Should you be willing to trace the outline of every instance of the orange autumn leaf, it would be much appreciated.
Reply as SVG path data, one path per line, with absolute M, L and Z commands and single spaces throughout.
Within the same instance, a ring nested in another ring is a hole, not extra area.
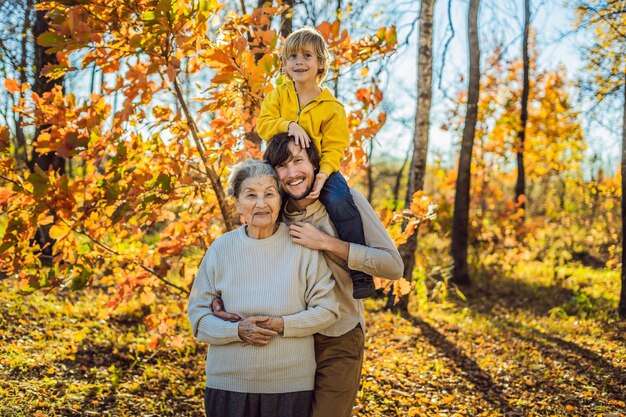
M 394 301 L 397 303 L 402 296 L 409 294 L 412 288 L 411 282 L 407 281 L 405 278 L 401 278 L 398 280 L 393 282 L 393 292 L 396 297 Z
M 10 78 L 6 78 L 4 84 L 6 90 L 10 93 L 16 93 L 20 91 L 20 87 L 19 83 L 15 80 Z
M 54 153 L 60 159 L 73 160 L 67 173 L 46 165 L 20 179 L 12 158 L 0 159 L 1 175 L 14 183 L 13 187 L 2 184 L 1 202 L 3 211 L 19 214 L 0 243 L 3 250 L 2 273 L 19 275 L 19 281 L 34 289 L 58 287 L 65 282 L 75 290 L 94 283 L 111 289 L 106 304 L 112 308 L 122 308 L 125 302 L 135 299 L 151 307 L 160 305 L 165 287 L 183 298 L 188 292 L 193 274 L 182 272 L 181 261 L 200 253 L 225 231 L 238 225 L 232 202 L 223 197 L 229 166 L 247 157 L 262 157 L 262 149 L 254 130 L 263 98 L 281 81 L 279 59 L 282 37 L 272 22 L 290 11 L 286 4 L 252 9 L 246 14 L 235 13 L 228 5 L 215 2 L 129 2 L 114 0 L 97 5 L 87 2 L 43 2 L 37 7 L 53 16 L 47 32 L 38 38 L 59 61 L 44 70 L 46 76 L 59 79 L 87 70 L 96 74 L 93 92 L 85 95 L 59 85 L 46 92 L 32 95 L 15 107 L 25 128 L 38 132 L 31 145 L 40 154 Z M 346 156 L 346 169 L 359 169 L 369 162 L 364 148 L 382 126 L 386 116 L 378 106 L 381 93 L 374 79 L 359 84 L 368 100 L 358 102 L 350 116 L 351 144 Z M 329 46 L 338 60 L 331 65 L 336 69 L 383 55 L 375 47 L 378 30 L 359 40 L 353 40 L 338 22 L 326 23 Z M 41 247 L 28 241 L 42 226 L 51 226 L 53 274 L 34 266 Z M 156 318 L 147 324 L 150 331 L 169 331 L 166 312 L 154 312 Z M 7 156 L 13 145 L 10 129 L 0 127 L 1 157 Z M 27 86 L 6 79 L 7 91 L 23 91 Z
M 152 337 L 149 345 L 150 349 L 156 349 L 161 339 L 160 336 L 155 334 Z
M 425 216 L 428 211 L 429 204 L 430 202 L 425 192 L 420 189 L 413 194 L 410 205 L 409 209 L 416 217 L 421 218 Z
M 174 348 L 181 348 L 185 346 L 185 339 L 179 335 L 176 335 L 172 338 L 171 345 Z
M 0 187 L 0 204 L 4 204 L 4 203 L 8 202 L 9 198 L 15 194 L 14 192 L 6 188 L 2 187 Z

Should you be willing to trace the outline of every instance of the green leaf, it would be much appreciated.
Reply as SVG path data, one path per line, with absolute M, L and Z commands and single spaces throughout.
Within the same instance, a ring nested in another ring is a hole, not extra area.
M 61 45 L 64 41 L 64 37 L 63 37 L 58 34 L 51 32 L 45 32 L 37 37 L 37 43 L 42 46 L 47 47 L 53 47 Z
M 70 288 L 75 291 L 82 289 L 87 285 L 92 274 L 92 271 L 85 267 L 78 275 L 73 276 L 71 281 Z
M 171 178 L 168 174 L 160 173 L 157 178 L 157 182 L 164 191 L 168 193 L 172 191 L 171 182 Z
M 206 0 L 200 0 L 199 3 L 199 11 L 207 11 L 208 9 L 208 1 Z
M 48 77 L 51 79 L 58 79 L 64 76 L 70 70 L 75 68 L 70 68 L 64 65 L 49 65 L 44 68 L 43 73 Z
M 14 242 L 5 242 L 0 245 L 0 254 L 5 252 L 14 245 Z
M 58 186 L 61 191 L 65 194 L 68 194 L 69 192 L 69 179 L 67 175 L 65 173 L 64 175 L 60 177 L 59 183 Z
M 144 11 L 141 16 L 141 20 L 148 22 L 156 20 L 156 13 L 153 11 Z
M 37 171 L 30 174 L 28 178 L 28 182 L 30 182 L 33 186 L 33 193 L 35 197 L 40 198 L 44 196 L 47 193 L 49 185 L 46 177 L 42 175 Z
M 131 47 L 135 49 L 141 49 L 143 45 L 143 39 L 141 35 L 135 35 L 130 38 L 129 43 L 130 47 Z
M 114 224 L 115 223 L 121 219 L 122 219 L 125 214 L 130 210 L 131 210 L 131 206 L 127 203 L 124 203 L 116 209 L 111 216 L 111 220 Z
M 119 195 L 119 189 L 116 184 L 111 184 L 110 186 L 106 187 L 105 196 L 108 202 L 114 202 L 112 201 L 118 200 L 117 199 Z

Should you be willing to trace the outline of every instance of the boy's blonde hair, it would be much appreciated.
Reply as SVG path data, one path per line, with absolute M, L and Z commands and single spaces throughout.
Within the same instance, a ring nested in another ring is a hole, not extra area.
M 330 55 L 329 51 L 322 35 L 314 28 L 305 26 L 289 34 L 286 39 L 282 49 L 281 56 L 283 63 L 286 61 L 288 56 L 292 53 L 301 51 L 306 47 L 310 46 L 316 55 L 318 60 L 322 65 L 322 69 L 319 70 L 316 78 L 318 83 L 321 83 L 325 78 L 328 72 Z

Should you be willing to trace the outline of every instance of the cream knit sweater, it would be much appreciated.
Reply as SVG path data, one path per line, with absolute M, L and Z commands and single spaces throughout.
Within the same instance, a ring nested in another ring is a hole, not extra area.
M 325 336 L 338 337 L 353 329 L 359 322 L 365 330 L 364 310 L 362 300 L 357 300 L 352 297 L 353 288 L 348 268 L 365 272 L 381 278 L 396 280 L 403 276 L 403 264 L 402 259 L 392 240 L 372 207 L 364 196 L 354 189 L 350 189 L 352 196 L 361 216 L 366 246 L 350 243 L 348 262 L 344 261 L 331 253 L 323 252 L 336 282 L 334 290 L 336 300 L 340 303 L 340 320 L 319 332 Z M 336 237 L 337 233 L 321 201 L 317 200 L 300 212 L 290 212 L 286 209 L 287 202 L 283 211 L 283 218 L 287 225 L 299 221 L 308 222 L 330 235 Z
M 205 254 L 194 282 L 188 303 L 188 314 L 194 335 L 200 340 L 211 344 L 206 359 L 206 387 L 248 393 L 276 393 L 312 390 L 314 386 L 315 364 L 313 334 L 331 325 L 338 317 L 338 306 L 333 294 L 334 282 L 327 264 L 319 253 L 292 242 L 285 224 L 280 223 L 275 234 L 265 239 L 252 239 L 246 235 L 246 225 L 223 235 L 214 242 Z M 272 339 L 267 346 L 242 346 L 238 333 L 238 323 L 226 322 L 212 315 L 211 302 L 216 297 L 221 297 L 226 310 L 243 318 L 255 315 L 283 316 L 284 322 L 284 333 Z

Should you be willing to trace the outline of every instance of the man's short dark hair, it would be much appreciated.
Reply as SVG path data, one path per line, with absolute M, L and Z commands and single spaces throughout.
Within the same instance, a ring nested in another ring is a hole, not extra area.
M 292 157 L 289 147 L 290 142 L 295 142 L 294 138 L 286 133 L 281 133 L 274 136 L 269 142 L 266 150 L 264 154 L 264 160 L 275 168 L 283 163 Z M 305 149 L 314 169 L 316 175 L 319 170 L 320 158 L 319 153 L 312 142 L 309 147 Z

